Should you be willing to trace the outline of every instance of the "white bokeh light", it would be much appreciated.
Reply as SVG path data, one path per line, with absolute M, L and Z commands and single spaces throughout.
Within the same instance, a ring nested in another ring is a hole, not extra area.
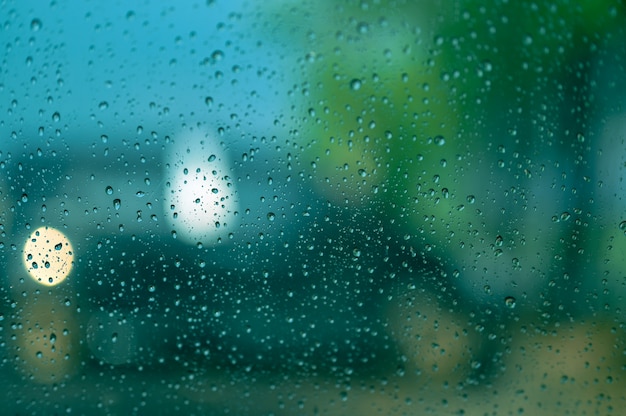
M 168 158 L 168 170 L 165 174 L 166 185 L 164 202 L 168 220 L 177 237 L 186 242 L 194 244 L 198 243 L 209 244 L 215 243 L 232 231 L 235 222 L 238 205 L 237 196 L 224 149 L 216 142 L 199 133 L 190 133 L 178 140 L 173 151 Z

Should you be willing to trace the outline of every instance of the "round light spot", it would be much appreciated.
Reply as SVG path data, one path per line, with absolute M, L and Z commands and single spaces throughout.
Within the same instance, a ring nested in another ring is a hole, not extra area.
M 67 277 L 71 270 L 74 256 L 72 247 L 68 238 L 60 231 L 47 226 L 38 228 L 29 237 L 24 246 L 24 264 L 30 276 L 37 282 L 47 286 L 53 286 L 59 284 Z

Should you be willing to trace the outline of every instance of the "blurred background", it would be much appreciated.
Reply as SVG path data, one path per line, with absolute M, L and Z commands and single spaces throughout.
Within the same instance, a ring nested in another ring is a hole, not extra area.
M 621 0 L 520 2 L 498 1 L 273 1 L 16 2 L 0 2 L 2 53 L 0 63 L 0 338 L 2 402 L 7 414 L 231 414 L 264 415 L 319 414 L 624 414 L 626 357 L 623 304 L 626 293 L 626 223 L 624 174 L 626 161 L 626 6 Z

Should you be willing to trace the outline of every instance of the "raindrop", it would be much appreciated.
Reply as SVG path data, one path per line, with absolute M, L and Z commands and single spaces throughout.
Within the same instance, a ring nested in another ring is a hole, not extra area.
M 113 188 L 111 186 L 107 186 L 105 190 L 106 194 L 108 195 L 112 195 L 113 193 Z
M 42 23 L 40 19 L 36 18 L 32 19 L 30 27 L 31 27 L 31 30 L 36 32 L 37 31 L 41 30 L 42 26 Z
M 359 79 L 352 79 L 350 83 L 350 88 L 355 91 L 359 90 L 361 88 L 362 84 L 361 80 Z
M 62 249 L 62 243 L 59 243 L 55 245 L 54 248 L 54 249 L 58 251 Z
M 212 53 L 211 58 L 216 62 L 221 61 L 224 57 L 224 53 L 220 50 L 216 50 Z
M 625 235 L 626 233 L 626 221 L 622 221 L 619 225 L 620 230 L 624 231 Z
M 504 300 L 506 308 L 512 309 L 515 308 L 516 304 L 516 300 L 515 298 L 511 296 L 507 296 Z
M 119 210 L 121 206 L 121 200 L 119 199 L 114 199 L 113 203 L 115 210 Z
M 271 212 L 267 214 L 267 219 L 270 221 L 274 221 L 275 219 L 275 214 L 272 212 Z

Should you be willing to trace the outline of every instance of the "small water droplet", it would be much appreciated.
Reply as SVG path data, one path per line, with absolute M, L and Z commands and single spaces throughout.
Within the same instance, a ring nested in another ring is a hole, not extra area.
M 121 200 L 119 199 L 114 199 L 113 204 L 115 210 L 119 210 L 121 207 Z
M 31 30 L 36 32 L 37 31 L 41 30 L 42 26 L 42 21 L 39 19 L 37 18 L 33 18 L 35 19 L 32 19 L 30 27 L 31 27 Z
M 216 62 L 217 62 L 221 61 L 224 57 L 224 53 L 220 50 L 216 50 L 211 54 L 211 58 Z
M 62 249 L 62 243 L 59 243 L 54 246 L 55 250 L 57 250 L 57 251 Z
M 511 309 L 515 308 L 516 304 L 516 300 L 515 298 L 511 296 L 508 296 L 504 298 L 505 306 Z
M 106 194 L 108 195 L 112 195 L 113 193 L 113 188 L 111 186 L 107 186 L 105 190 Z
M 362 85 L 362 81 L 359 79 L 352 79 L 350 82 L 350 88 L 355 91 L 359 90 L 360 89 Z
M 267 214 L 267 217 L 269 221 L 274 221 L 275 219 L 275 214 L 272 212 L 271 212 Z

